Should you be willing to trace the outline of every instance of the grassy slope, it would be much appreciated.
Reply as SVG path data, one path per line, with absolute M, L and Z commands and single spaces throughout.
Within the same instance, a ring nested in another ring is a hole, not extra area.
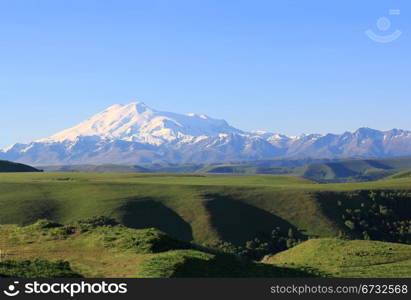
M 180 239 L 202 242 L 211 242 L 223 237 L 234 242 L 243 242 L 254 237 L 261 230 L 271 231 L 277 224 L 278 218 L 294 220 L 298 226 L 299 218 L 295 214 L 294 207 L 304 205 L 312 211 L 312 216 L 317 218 L 315 205 L 309 197 L 303 194 L 293 193 L 285 195 L 282 191 L 273 189 L 272 185 L 279 187 L 297 183 L 311 183 L 305 179 L 273 176 L 222 178 L 190 176 L 118 175 L 90 174 L 45 174 L 40 176 L 12 174 L 0 176 L 0 223 L 10 223 L 29 224 L 40 218 L 48 218 L 64 223 L 95 215 L 106 215 L 114 217 L 129 227 L 137 228 L 156 227 Z M 227 218 L 220 213 L 222 208 L 231 218 L 233 225 L 240 224 L 245 229 L 240 239 L 237 235 L 238 230 L 227 230 L 218 226 Z M 314 220 L 305 212 L 306 218 L 301 219 L 301 226 L 310 221 L 319 223 L 318 227 L 328 231 L 328 223 L 321 226 L 322 222 Z M 244 215 L 235 214 L 235 208 L 244 211 Z M 225 201 L 220 201 L 221 195 L 225 197 Z M 250 206 L 255 209 L 247 211 Z M 244 218 L 248 219 L 247 223 L 243 222 Z M 277 216 L 270 216 L 274 212 Z
M 246 260 L 240 259 L 232 255 L 209 253 L 203 251 L 191 250 L 173 250 L 155 255 L 140 264 L 140 271 L 137 276 L 145 278 L 153 278 L 188 277 L 192 278 L 207 277 L 228 277 L 232 278 L 237 277 L 249 278 L 258 277 L 313 277 L 317 274 L 308 268 L 297 269 L 293 268 L 275 266 Z
M 14 163 L 14 162 L 0 160 L 0 172 L 39 172 L 39 170 L 30 166 L 18 163 Z
M 72 277 L 80 274 L 86 277 L 195 277 L 291 277 L 313 276 L 306 271 L 283 267 L 279 267 L 248 261 L 241 260 L 234 256 L 212 252 L 206 249 L 173 239 L 154 229 L 137 230 L 126 228 L 122 226 L 102 226 L 81 230 L 81 227 L 72 226 L 44 227 L 51 222 L 41 221 L 29 226 L 23 227 L 12 225 L 0 225 L 0 246 L 3 250 L 3 259 L 7 259 L 4 264 L 0 264 L 0 277 L 15 275 L 21 277 Z M 31 260 L 30 267 L 22 270 L 22 264 L 27 266 L 27 262 L 21 263 L 21 260 Z M 72 269 L 67 265 L 53 261 L 63 259 L 69 262 Z M 38 261 L 37 258 L 50 260 L 52 262 Z
M 263 261 L 278 266 L 297 268 L 306 267 L 316 268 L 332 277 L 367 277 L 371 278 L 376 277 L 404 277 L 409 278 L 411 275 L 411 245 L 359 240 L 348 241 L 333 239 L 312 239 L 301 244 L 289 250 L 277 254 Z
M 410 190 L 410 178 L 393 179 L 376 182 L 321 185 L 301 178 L 281 176 L 204 177 L 191 175 L 151 174 L 98 174 L 64 173 L 32 173 L 30 174 L 0 174 L 0 224 L 30 224 L 41 218 L 48 218 L 62 223 L 66 223 L 96 215 L 105 215 L 113 217 L 128 227 L 137 228 L 155 227 L 179 239 L 201 243 L 208 243 L 221 239 L 240 244 L 255 237 L 262 232 L 267 233 L 279 225 L 284 230 L 293 227 L 302 234 L 326 237 L 336 236 L 343 225 L 335 221 L 334 214 L 329 212 L 329 208 L 335 209 L 334 199 L 328 200 L 317 196 L 327 191 L 339 192 L 361 190 L 379 189 Z
M 42 237 L 36 240 L 27 239 L 16 241 L 14 233 L 19 229 L 13 225 L 2 225 L 0 228 L 0 245 L 6 259 L 21 260 L 19 259 L 32 260 L 39 258 L 45 259 L 53 261 L 58 260 L 62 260 L 69 261 L 73 270 L 87 277 L 132 277 L 136 272 L 136 265 L 151 255 L 149 254 L 137 254 L 109 248 L 102 250 L 102 244 L 86 235 L 82 235 L 72 236 L 66 239 L 48 239 Z
M 404 171 L 400 172 L 391 176 L 390 178 L 393 179 L 410 178 L 411 176 L 411 171 Z
M 211 250 L 175 240 L 154 229 L 136 230 L 118 226 L 109 226 L 87 227 L 86 231 L 80 226 L 58 226 L 46 221 L 41 221 L 29 226 L 0 225 L 0 246 L 3 250 L 0 266 L 0 276 L 37 277 L 76 277 L 80 274 L 86 277 L 150 277 L 154 278 L 167 277 L 306 277 L 319 276 L 342 277 L 411 277 L 411 245 L 358 240 L 348 241 L 333 239 L 312 239 L 293 248 L 264 259 L 263 263 L 242 260 L 231 255 L 219 253 Z M 53 261 L 63 259 L 71 264 L 60 263 Z M 50 262 L 39 260 L 48 259 Z

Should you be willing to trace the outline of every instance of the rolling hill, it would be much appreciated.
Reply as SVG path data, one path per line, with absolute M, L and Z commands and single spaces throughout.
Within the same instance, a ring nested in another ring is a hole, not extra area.
M 343 160 L 328 162 L 318 162 L 296 167 L 272 167 L 252 165 L 226 165 L 228 164 L 210 166 L 199 169 L 196 173 L 227 174 L 274 174 L 279 175 L 284 174 L 298 176 L 310 179 L 321 183 L 344 182 L 369 181 L 378 180 L 393 175 L 402 171 L 411 169 L 411 158 L 391 158 L 389 159 L 359 159 Z
M 394 179 L 407 178 L 411 177 L 411 171 L 401 171 L 403 172 L 399 172 L 391 176 L 390 178 Z
M 356 159 L 344 160 L 316 159 L 302 158 L 291 160 L 287 159 L 271 161 L 265 161 L 243 162 L 239 164 L 213 164 L 208 166 L 192 164 L 175 165 L 167 164 L 166 165 L 146 164 L 143 166 L 111 165 L 73 165 L 51 166 L 41 166 L 42 169 L 48 172 L 79 172 L 102 173 L 190 173 L 220 175 L 254 175 L 258 174 L 273 175 L 289 175 L 302 177 L 322 183 L 354 182 L 369 181 L 377 180 L 392 176 L 405 170 L 411 170 L 411 158 L 371 159 Z M 315 161 L 312 163 L 303 164 L 304 162 Z M 273 164 L 278 166 L 273 167 Z
M 244 277 L 248 278 L 259 277 L 271 278 L 288 277 L 364 277 L 398 278 L 411 276 L 411 245 L 371 241 L 328 239 L 312 239 L 290 249 L 271 256 L 266 256 L 262 262 L 251 261 L 212 249 L 181 241 L 176 240 L 155 229 L 130 229 L 117 224 L 112 220 L 105 218 L 93 218 L 66 225 L 62 225 L 42 219 L 31 225 L 22 227 L 14 225 L 0 225 L 0 244 L 2 248 L 2 260 L 0 264 L 0 278 L 14 276 L 27 278 L 56 277 L 129 277 L 152 278 L 191 277 Z
M 241 259 L 233 255 L 218 252 L 189 243 L 176 240 L 155 229 L 147 229 L 139 230 L 126 228 L 120 225 L 105 223 L 108 219 L 94 218 L 64 226 L 47 220 L 41 220 L 29 226 L 21 227 L 13 225 L 0 225 L 0 244 L 2 248 L 3 259 L 0 263 L 0 277 L 7 277 L 15 275 L 23 277 L 77 277 L 81 275 L 87 277 L 133 277 L 154 278 L 185 277 L 311 277 L 315 275 L 306 271 L 283 267 L 279 267 Z
M 38 219 L 45 218 L 65 223 L 96 215 L 106 215 L 115 218 L 127 227 L 138 228 L 156 227 L 177 238 L 189 241 L 193 240 L 200 243 L 212 242 L 223 238 L 236 243 L 242 243 L 258 235 L 260 231 L 269 232 L 280 223 L 286 231 L 290 225 L 283 218 L 299 219 L 294 217 L 295 212 L 290 211 L 293 205 L 307 208 L 313 214 L 312 218 L 305 212 L 305 217 L 302 223 L 310 222 L 317 223 L 315 232 L 323 230 L 333 232 L 326 219 L 316 217 L 316 207 L 311 198 L 303 193 L 293 192 L 289 195 L 280 190 L 276 191 L 277 187 L 293 186 L 298 183 L 312 185 L 310 181 L 295 177 L 254 176 L 250 177 L 221 178 L 182 174 L 178 175 L 162 174 L 95 174 L 73 173 L 44 173 L 39 176 L 34 174 L 10 174 L 0 175 L 0 224 L 30 224 Z M 219 212 L 224 209 L 231 211 L 233 225 L 225 228 L 218 225 L 227 218 Z M 238 224 L 244 229 L 240 238 L 234 224 Z M 249 216 L 249 223 L 245 225 L 242 218 Z M 238 215 L 234 210 L 243 210 L 245 215 Z M 287 206 L 277 207 L 279 203 L 287 201 Z M 279 196 L 277 200 L 270 204 L 275 195 Z M 279 216 L 272 215 L 273 209 Z
M 8 161 L 4 161 L 0 160 L 0 172 L 40 172 L 40 170 L 30 166 L 18 163 L 16 163 Z
M 387 243 L 375 241 L 354 240 L 352 241 L 332 239 L 312 239 L 301 244 L 289 250 L 282 252 L 270 257 L 265 258 L 263 262 L 275 265 L 280 266 L 298 269 L 305 268 L 313 268 L 331 277 L 358 277 L 373 278 L 380 277 L 409 278 L 411 275 L 411 245 L 407 245 L 395 243 Z
M 253 276 L 291 274 L 288 269 L 269 270 L 264 266 L 247 264 L 246 268 L 230 254 L 222 257 L 209 249 L 213 247 L 231 253 L 238 253 L 224 250 L 245 247 L 259 252 L 258 257 L 270 253 L 262 249 L 275 228 L 281 236 L 292 236 L 291 246 L 300 241 L 312 239 L 290 250 L 301 249 L 320 238 L 344 237 L 354 239 L 368 239 L 392 242 L 411 243 L 411 230 L 411 185 L 410 177 L 390 178 L 379 181 L 358 183 L 319 184 L 300 177 L 264 175 L 244 176 L 204 176 L 200 174 L 155 174 L 149 173 L 119 174 L 71 173 L 1 173 L 0 179 L 0 247 L 12 253 L 20 253 L 15 258 L 32 260 L 38 258 L 55 260 L 62 259 L 69 261 L 73 271 L 84 276 L 140 276 L 145 277 L 218 276 Z M 302 262 L 296 272 L 304 272 L 305 276 L 328 274 L 332 276 L 349 276 L 357 273 L 332 273 L 332 267 L 304 266 Z M 398 269 L 396 265 L 387 269 L 378 267 L 378 259 L 374 270 L 376 275 L 406 274 L 407 270 Z M 114 224 L 97 221 L 86 223 L 77 220 L 91 218 L 97 215 L 106 216 L 114 219 Z M 230 264 L 235 273 L 224 273 L 220 266 Z M 112 266 L 123 265 L 120 271 Z M 279 260 L 275 266 L 284 268 Z M 370 274 L 360 272 L 361 264 L 358 268 L 359 275 Z M 52 221 L 42 222 L 37 221 L 46 218 Z M 388 258 L 399 255 L 388 253 Z M 224 249 L 216 245 L 223 243 Z M 347 252 L 343 246 L 341 253 Z M 11 224 L 25 225 L 20 227 Z M 68 224 L 64 226 L 55 223 Z M 325 256 L 328 250 L 324 248 Z
M 240 245 L 257 237 L 264 237 L 277 227 L 286 233 L 290 228 L 300 236 L 332 237 L 343 233 L 353 237 L 362 236 L 365 224 L 357 223 L 357 219 L 369 218 L 378 223 L 367 223 L 369 233 L 378 239 L 387 240 L 386 236 L 378 236 L 376 232 L 388 230 L 377 225 L 392 226 L 393 219 L 406 222 L 409 220 L 407 201 L 411 198 L 410 178 L 390 179 L 377 182 L 342 184 L 317 184 L 306 179 L 288 176 L 243 176 L 205 177 L 200 175 L 180 174 L 99 174 L 71 173 L 32 173 L 10 174 L 0 174 L 0 224 L 30 224 L 40 219 L 45 218 L 62 223 L 69 223 L 79 219 L 99 215 L 104 215 L 114 218 L 127 227 L 139 229 L 153 227 L 157 228 L 176 238 L 201 244 L 225 241 Z M 346 225 L 348 221 L 353 222 L 355 228 Z M 365 215 L 371 212 L 375 215 Z

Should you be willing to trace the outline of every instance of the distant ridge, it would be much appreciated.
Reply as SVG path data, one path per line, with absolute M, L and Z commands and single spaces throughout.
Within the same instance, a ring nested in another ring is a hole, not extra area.
M 18 163 L 14 163 L 9 161 L 4 161 L 0 160 L 0 172 L 41 172 L 41 171 L 37 169 L 30 166 Z
M 369 181 L 373 181 L 388 177 L 397 178 L 409 177 L 411 168 L 411 158 L 386 158 L 384 159 L 357 159 L 343 160 L 328 162 L 327 161 L 310 163 L 302 166 L 274 167 L 255 164 L 235 165 L 226 164 L 209 166 L 197 170 L 198 173 L 223 174 L 238 174 L 247 175 L 260 174 L 283 175 L 291 175 L 303 177 L 312 180 L 323 183 L 354 182 Z
M 48 138 L 37 140 L 27 144 L 14 144 L 0 151 L 0 159 L 9 160 L 35 165 L 59 165 L 114 164 L 131 165 L 165 163 L 207 163 L 237 160 L 257 160 L 281 157 L 319 157 L 342 158 L 354 157 L 363 158 L 381 158 L 405 156 L 411 155 L 411 131 L 396 129 L 383 131 L 367 128 L 361 128 L 353 132 L 345 132 L 341 134 L 310 134 L 291 137 L 281 134 L 262 131 L 247 132 L 230 126 L 226 121 L 212 118 L 203 114 L 180 114 L 155 110 L 141 102 L 133 102 L 126 105 L 114 105 L 73 127 L 57 133 Z

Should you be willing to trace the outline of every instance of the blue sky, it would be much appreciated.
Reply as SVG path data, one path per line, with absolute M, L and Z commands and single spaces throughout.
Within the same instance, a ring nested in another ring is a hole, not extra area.
M 301 1 L 297 0 L 259 1 L 202 1 L 48 0 L 1 0 L 0 5 L 0 147 L 17 142 L 25 142 L 44 137 L 76 124 L 113 104 L 140 100 L 155 109 L 185 113 L 194 112 L 225 119 L 234 126 L 247 130 L 262 129 L 289 134 L 339 132 L 365 126 L 380 129 L 400 128 L 411 129 L 410 117 L 411 105 L 411 3 L 407 1 Z M 399 29 L 402 33 L 400 38 L 390 43 L 378 43 L 364 35 L 367 28 L 384 37 Z M 391 26 L 382 32 L 376 25 L 377 20 L 384 15 L 391 21 Z M 389 15 L 389 9 L 400 9 L 400 15 Z

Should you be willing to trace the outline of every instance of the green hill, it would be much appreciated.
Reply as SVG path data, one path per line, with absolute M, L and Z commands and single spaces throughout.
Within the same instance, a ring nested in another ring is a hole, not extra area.
M 411 171 L 401 171 L 403 172 L 399 172 L 391 176 L 390 178 L 394 179 L 407 178 L 411 177 Z
M 313 268 L 326 274 L 331 277 L 366 277 L 371 278 L 380 277 L 385 278 L 389 277 L 398 278 L 403 277 L 407 278 L 411 277 L 411 245 L 406 245 L 402 244 L 360 240 L 347 241 L 334 239 L 312 239 L 301 244 L 289 250 L 277 254 L 264 260 L 264 262 L 277 266 L 288 267 L 297 269 L 306 268 Z
M 265 258 L 261 263 L 248 260 L 197 245 L 174 239 L 155 229 L 132 229 L 119 225 L 107 218 L 93 218 L 75 223 L 69 225 L 61 225 L 44 219 L 29 226 L 21 227 L 13 225 L 0 225 L 0 245 L 2 249 L 2 260 L 0 264 L 0 277 L 117 277 L 165 278 L 176 277 L 300 277 L 328 276 L 333 277 L 389 277 L 398 278 L 411 276 L 411 245 L 361 240 L 343 240 L 326 238 L 309 240 L 290 249 Z
M 392 158 L 390 159 L 360 159 L 344 160 L 329 162 L 318 162 L 296 167 L 273 167 L 250 165 L 217 165 L 205 167 L 197 171 L 197 173 L 232 174 L 265 174 L 280 175 L 285 174 L 303 177 L 323 183 L 342 182 L 349 182 L 372 181 L 388 177 L 401 171 L 411 169 L 411 158 Z
M 293 172 L 293 168 L 281 167 L 272 168 L 272 167 L 253 166 L 241 165 L 227 165 L 223 165 L 207 166 L 196 171 L 196 173 L 203 174 L 203 173 L 220 174 L 242 174 L 246 175 L 265 174 L 277 175 L 282 174 L 290 174 Z
M 16 163 L 8 161 L 4 161 L 0 160 L 0 172 L 39 172 L 41 171 L 37 169 L 30 166 L 18 163 Z
M 369 181 L 378 180 L 396 173 L 402 170 L 406 170 L 411 169 L 411 158 L 393 158 L 391 159 L 384 159 L 346 160 L 335 162 L 310 164 L 306 166 L 295 169 L 293 173 L 313 180 L 326 182 Z
M 342 232 L 348 236 L 362 237 L 365 231 L 375 239 L 390 240 L 388 236 L 382 236 L 377 233 L 385 230 L 396 233 L 391 238 L 396 241 L 400 239 L 405 241 L 411 237 L 400 233 L 407 227 L 410 219 L 406 205 L 411 197 L 410 178 L 390 179 L 377 182 L 342 184 L 318 184 L 302 178 L 287 176 L 227 176 L 207 177 L 198 175 L 178 174 L 96 174 L 74 173 L 26 173 L 14 174 L 2 173 L 0 179 L 0 224 L 31 224 L 44 217 L 60 223 L 69 223 L 82 218 L 86 218 L 96 215 L 105 215 L 113 218 L 127 227 L 139 229 L 155 227 L 178 239 L 210 244 L 223 240 L 240 246 L 255 238 L 265 239 L 278 226 L 285 235 L 291 228 L 296 236 L 303 239 L 310 236 L 327 237 L 337 236 Z
M 273 228 L 280 226 L 285 232 L 292 227 L 300 228 L 308 234 L 319 235 L 336 235 L 338 231 L 327 217 L 319 212 L 315 199 L 303 191 L 293 190 L 293 186 L 308 186 L 316 184 L 302 178 L 274 176 L 228 177 L 204 177 L 195 175 L 116 174 L 45 173 L 37 175 L 28 175 L 9 174 L 0 176 L 0 224 L 30 224 L 42 218 L 47 218 L 62 223 L 66 223 L 96 215 L 106 215 L 114 218 L 126 226 L 137 229 L 151 227 L 155 227 L 179 239 L 201 243 L 210 243 L 220 240 L 241 244 L 261 234 L 270 233 Z M 237 210 L 242 211 L 242 215 L 238 214 Z M 287 187 L 292 190 L 283 191 Z M 240 236 L 238 228 L 242 228 Z M 247 223 L 242 221 L 247 217 Z
M 21 227 L 13 225 L 0 225 L 0 244 L 2 248 L 2 254 L 6 260 L 0 264 L 0 277 L 12 276 L 29 277 L 77 277 L 81 275 L 88 277 L 151 277 L 155 278 L 168 277 L 310 277 L 315 275 L 307 271 L 269 265 L 242 259 L 232 255 L 218 252 L 192 244 L 174 239 L 155 229 L 149 229 L 137 230 L 124 227 L 107 218 L 94 218 L 64 226 L 44 219 L 29 226 Z
M 258 259 L 267 254 L 283 250 L 309 238 L 316 237 L 328 238 L 340 236 L 359 239 L 367 239 L 411 244 L 411 177 L 391 178 L 373 182 L 320 184 L 300 177 L 264 175 L 244 176 L 205 176 L 198 174 L 105 174 L 83 173 L 0 173 L 0 224 L 18 224 L 31 226 L 21 228 L 11 225 L 0 226 L 0 248 L 19 254 L 16 258 L 31 260 L 37 258 L 69 261 L 74 271 L 85 276 L 160 276 L 155 266 L 167 261 L 171 264 L 161 276 L 177 276 L 188 273 L 178 266 L 195 263 L 199 273 L 222 274 L 218 266 L 210 270 L 209 262 L 219 261 L 220 256 L 215 257 L 216 253 L 192 247 L 191 242 L 201 245 L 211 245 L 230 253 L 247 253 L 247 257 Z M 89 224 L 76 222 L 96 215 L 106 215 L 126 227 L 114 227 L 107 230 L 100 221 Z M 35 222 L 44 218 L 63 224 L 73 224 L 67 227 L 51 223 L 45 226 Z M 164 253 L 170 251 L 177 251 L 159 256 L 151 263 L 139 264 L 144 260 L 152 258 L 154 253 Z M 117 265 L 120 260 L 123 271 L 107 271 L 106 266 Z M 162 234 L 146 228 L 155 228 L 167 234 Z M 234 273 L 239 274 L 250 267 L 243 269 Z M 18 243 L 19 238 L 23 239 L 23 244 Z M 105 253 L 100 252 L 103 244 Z
M 297 176 L 323 183 L 354 182 L 371 181 L 382 179 L 390 176 L 402 171 L 411 169 L 411 158 L 368 159 L 333 160 L 331 159 L 300 159 L 296 158 L 295 160 L 279 160 L 274 163 L 270 161 L 241 162 L 237 164 L 217 164 L 209 166 L 196 165 L 192 164 L 182 165 L 156 165 L 134 166 L 108 164 L 106 165 L 78 165 L 56 166 L 42 166 L 41 168 L 48 172 L 76 172 L 99 173 L 186 173 L 230 175 L 286 175 Z

